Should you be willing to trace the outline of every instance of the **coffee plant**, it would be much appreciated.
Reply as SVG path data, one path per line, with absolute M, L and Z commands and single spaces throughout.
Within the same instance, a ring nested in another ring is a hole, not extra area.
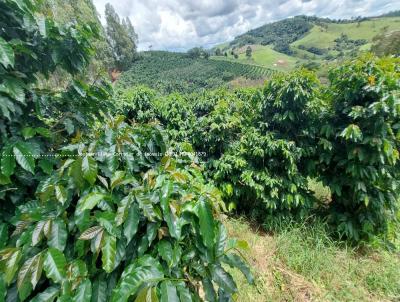
M 324 117 L 326 123 L 321 129 L 321 144 L 319 172 L 325 184 L 329 186 L 332 192 L 332 201 L 330 205 L 331 221 L 337 228 L 338 232 L 354 240 L 367 239 L 377 234 L 389 234 L 393 224 L 398 219 L 399 193 L 399 169 L 398 162 L 399 158 L 400 118 L 400 78 L 399 59 L 378 59 L 368 56 L 354 62 L 348 63 L 332 71 L 330 75 L 331 84 L 327 97 L 330 101 L 331 106 Z
M 269 224 L 276 219 L 292 217 L 300 218 L 311 214 L 327 216 L 333 227 L 333 231 L 341 237 L 354 241 L 367 240 L 377 236 L 393 239 L 398 218 L 398 141 L 399 137 L 398 102 L 399 79 L 398 59 L 377 59 L 367 56 L 331 70 L 330 84 L 322 86 L 311 71 L 300 70 L 287 74 L 275 74 L 262 89 L 242 89 L 232 92 L 223 89 L 189 95 L 153 96 L 151 100 L 141 102 L 149 105 L 150 116 L 158 120 L 175 143 L 184 140 L 192 144 L 195 150 L 206 154 L 202 159 L 206 177 L 220 189 L 228 206 L 249 213 Z M 309 187 L 310 179 L 321 180 L 331 191 L 331 201 L 317 201 Z
M 165 152 L 166 146 L 160 131 L 153 127 L 144 125 L 128 126 L 121 117 L 111 121 L 86 144 L 82 142 L 64 146 L 61 153 L 66 159 L 61 162 L 59 168 L 40 182 L 33 198 L 19 206 L 12 220 L 15 227 L 10 237 L 3 233 L 3 248 L 0 252 L 3 273 L 2 282 L 8 288 L 8 296 L 18 294 L 20 300 L 43 301 L 107 301 L 128 301 L 133 295 L 138 302 L 147 297 L 148 301 L 158 301 L 158 297 L 163 301 L 196 301 L 200 299 L 199 292 L 201 287 L 207 301 L 228 300 L 237 290 L 235 283 L 222 264 L 239 268 L 252 283 L 252 275 L 240 255 L 231 252 L 246 244 L 228 239 L 224 226 L 215 219 L 223 203 L 217 190 L 206 184 L 195 166 L 183 165 L 169 157 L 159 158 L 153 155 Z
M 94 125 L 101 116 L 97 106 L 108 107 L 109 85 L 90 86 L 79 80 L 77 76 L 89 62 L 93 49 L 89 40 L 98 33 L 94 27 L 71 24 L 65 27 L 58 27 L 51 19 L 47 19 L 36 13 L 36 8 L 32 1 L 14 1 L 8 0 L 0 2 L 0 22 L 1 26 L 0 47 L 0 142 L 1 158 L 0 181 L 0 197 L 3 201 L 0 206 L 4 218 L 13 213 L 15 207 L 31 196 L 35 187 L 40 179 L 51 172 L 56 160 L 52 157 L 41 157 L 39 156 L 63 142 L 65 135 L 77 133 Z M 65 90 L 41 89 L 41 79 L 51 77 L 56 70 L 62 70 L 71 75 L 71 83 Z
M 239 268 L 252 283 L 252 276 L 238 249 L 247 247 L 244 242 L 228 239 L 224 226 L 217 219 L 223 204 L 218 190 L 204 181 L 200 168 L 188 157 L 165 157 L 168 145 L 159 126 L 142 124 L 128 125 L 121 116 L 111 120 L 105 116 L 114 111 L 110 87 L 107 83 L 88 85 L 81 76 L 94 51 L 90 42 L 97 32 L 96 28 L 72 24 L 62 27 L 37 13 L 36 3 L 26 0 L 5 0 L 0 3 L 0 114 L 1 151 L 0 180 L 1 213 L 0 218 L 0 301 L 145 301 L 231 301 L 238 289 L 232 277 L 226 270 L 227 266 Z M 51 78 L 58 69 L 68 74 L 70 83 L 67 88 L 44 87 L 43 78 Z

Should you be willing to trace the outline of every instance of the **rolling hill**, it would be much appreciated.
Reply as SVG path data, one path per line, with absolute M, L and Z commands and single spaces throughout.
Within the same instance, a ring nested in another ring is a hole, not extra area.
M 163 93 L 180 92 L 193 92 L 201 90 L 205 88 L 215 88 L 220 87 L 239 77 L 251 80 L 263 79 L 273 73 L 274 71 L 265 67 L 222 60 L 211 60 L 203 58 L 191 58 L 183 53 L 178 53 L 163 51 L 147 51 L 141 53 L 139 59 L 135 62 L 130 70 L 123 73 L 118 82 L 117 86 L 122 89 L 128 87 L 138 85 L 145 85 L 154 88 Z
M 300 65 L 314 63 L 318 64 L 355 56 L 360 53 L 371 49 L 374 37 L 385 32 L 391 32 L 400 30 L 400 17 L 398 12 L 393 12 L 383 16 L 367 18 L 359 18 L 352 20 L 335 20 L 304 16 L 299 16 L 264 25 L 239 36 L 229 43 L 222 44 L 214 48 L 213 53 L 217 50 L 221 55 L 211 57 L 215 59 L 233 61 L 249 64 L 254 64 L 278 70 L 288 70 Z M 248 46 L 252 47 L 252 58 L 247 58 L 245 54 Z
M 319 69 L 320 79 L 324 78 L 329 64 L 353 57 L 370 50 L 374 39 L 379 34 L 400 31 L 400 17 L 398 11 L 383 16 L 368 18 L 359 18 L 352 20 L 335 20 L 305 16 L 299 16 L 268 24 L 251 30 L 210 50 L 211 56 L 205 56 L 193 57 L 189 54 L 164 51 L 149 51 L 141 52 L 139 58 L 128 71 L 123 73 L 117 84 L 119 88 L 123 89 L 130 86 L 145 85 L 155 89 L 164 94 L 175 92 L 188 93 L 225 86 L 250 86 L 259 85 L 274 72 L 286 72 L 300 66 L 304 66 L 311 69 Z M 251 47 L 251 57 L 246 56 L 247 49 Z

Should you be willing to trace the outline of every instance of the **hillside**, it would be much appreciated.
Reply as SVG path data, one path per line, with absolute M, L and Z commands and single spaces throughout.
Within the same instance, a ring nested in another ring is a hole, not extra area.
M 146 85 L 150 87 L 158 89 L 161 93 L 182 92 L 192 92 L 201 90 L 205 88 L 215 88 L 227 85 L 228 83 L 236 78 L 241 77 L 252 80 L 262 79 L 274 72 L 262 66 L 253 66 L 236 62 L 212 60 L 201 58 L 194 59 L 187 56 L 186 54 L 162 51 L 148 51 L 141 53 L 140 57 L 129 71 L 123 73 L 117 84 L 120 89 L 136 85 Z
M 139 58 L 129 71 L 123 73 L 118 82 L 118 87 L 122 89 L 128 87 L 138 85 L 145 85 L 155 89 L 164 94 L 176 91 L 185 93 L 224 86 L 250 86 L 259 85 L 275 71 L 287 72 L 301 66 L 305 66 L 311 69 L 321 68 L 321 75 L 325 76 L 326 64 L 354 57 L 361 53 L 371 49 L 374 37 L 384 32 L 391 32 L 400 28 L 400 19 L 396 11 L 387 15 L 373 18 L 360 18 L 353 20 L 334 20 L 315 17 L 299 16 L 268 24 L 251 30 L 237 37 L 233 41 L 222 44 L 211 50 L 211 55 L 209 59 L 198 57 L 194 58 L 187 54 L 162 51 L 148 51 L 142 52 Z M 251 57 L 245 54 L 251 48 Z
M 217 49 L 221 55 L 212 57 L 224 60 L 235 61 L 248 64 L 255 64 L 278 70 L 289 70 L 303 64 L 319 64 L 356 56 L 360 53 L 371 49 L 374 37 L 382 33 L 395 31 L 400 29 L 400 18 L 397 11 L 384 16 L 369 18 L 360 18 L 353 20 L 335 20 L 303 16 L 299 16 L 264 25 L 237 37 L 229 43 L 222 44 L 213 49 L 214 54 Z M 246 50 L 249 45 L 253 49 L 251 58 L 246 57 Z

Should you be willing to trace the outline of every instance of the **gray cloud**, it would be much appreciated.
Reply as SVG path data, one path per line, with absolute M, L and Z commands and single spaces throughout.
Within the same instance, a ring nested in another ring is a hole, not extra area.
M 151 44 L 154 49 L 185 50 L 194 46 L 210 46 L 233 39 L 236 36 L 261 25 L 284 18 L 302 14 L 344 19 L 359 16 L 367 16 L 378 15 L 388 11 L 400 9 L 400 1 L 396 0 L 269 0 L 200 0 L 193 1 L 182 0 L 93 0 L 98 12 L 103 16 L 105 4 L 109 2 L 113 5 L 120 16 L 129 17 L 139 35 L 139 49 L 146 50 Z

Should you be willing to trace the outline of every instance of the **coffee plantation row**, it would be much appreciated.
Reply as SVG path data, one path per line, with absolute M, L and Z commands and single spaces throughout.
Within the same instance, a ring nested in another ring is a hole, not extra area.
M 259 66 L 243 64 L 235 62 L 223 61 L 199 58 L 191 58 L 182 53 L 175 53 L 160 51 L 150 51 L 142 53 L 140 58 L 134 63 L 132 69 L 122 74 L 120 79 L 117 84 L 119 89 L 129 88 L 136 85 L 143 84 L 155 89 L 161 93 L 168 94 L 172 92 L 179 92 L 184 93 L 216 88 L 226 85 L 232 80 L 238 77 L 243 77 L 249 79 L 260 79 L 271 76 L 276 71 Z
M 336 236 L 353 241 L 380 239 L 393 239 L 398 225 L 399 171 L 398 161 L 399 157 L 400 122 L 399 118 L 400 102 L 400 60 L 392 58 L 378 59 L 372 56 L 366 56 L 354 61 L 346 63 L 330 71 L 330 84 L 326 86 L 321 85 L 314 74 L 303 69 L 287 74 L 277 74 L 268 81 L 263 89 L 241 89 L 234 91 L 221 90 L 188 95 L 174 94 L 164 97 L 149 89 L 141 87 L 120 91 L 116 109 L 134 122 L 145 122 L 158 121 L 165 130 L 176 148 L 193 150 L 207 155 L 200 158 L 204 165 L 206 177 L 222 191 L 224 200 L 232 208 L 247 212 L 267 223 L 283 217 L 303 217 L 316 214 L 328 219 Z M 315 198 L 308 185 L 310 179 L 318 179 L 331 190 L 331 202 L 321 202 Z
M 247 243 L 230 238 L 219 218 L 227 207 L 254 213 L 263 220 L 316 213 L 329 216 L 332 228 L 350 240 L 392 239 L 398 213 L 399 73 L 399 60 L 367 57 L 332 70 L 330 86 L 321 86 L 314 75 L 307 71 L 298 71 L 288 75 L 275 75 L 263 89 L 221 90 L 188 95 L 174 94 L 165 97 L 148 88 L 138 87 L 115 92 L 107 82 L 85 80 L 85 71 L 95 51 L 92 42 L 98 35 L 98 29 L 90 24 L 61 26 L 37 13 L 35 1 L 26 0 L 5 0 L 0 3 L 0 42 L 0 301 L 231 301 L 239 289 L 226 267 L 237 268 L 251 284 L 253 278 L 242 252 L 248 248 Z M 315 199 L 307 187 L 308 178 L 321 179 L 332 191 L 332 201 L 324 204 Z M 64 88 L 52 88 L 44 85 L 55 73 L 64 75 L 70 83 Z

